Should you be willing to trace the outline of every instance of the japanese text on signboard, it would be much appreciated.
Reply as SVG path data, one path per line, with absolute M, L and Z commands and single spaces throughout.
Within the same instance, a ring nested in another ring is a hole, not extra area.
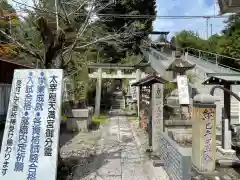
M 212 161 L 212 142 L 213 125 L 214 115 L 214 110 L 210 108 L 211 109 L 207 108 L 202 112 L 201 117 L 202 121 L 203 120 L 205 125 L 204 134 L 204 139 L 203 156 L 203 164 L 205 168 L 208 164 L 208 163 Z
M 60 119 L 62 90 L 62 85 L 63 71 L 60 69 L 49 69 L 43 70 L 39 69 L 33 70 L 22 70 L 15 70 L 14 75 L 7 116 L 6 121 L 5 130 L 2 143 L 0 158 L 1 168 L 0 179 L 3 180 L 15 179 L 22 180 L 45 180 L 46 177 L 42 176 L 43 173 L 47 173 L 48 179 L 55 179 L 56 177 L 58 140 L 59 134 Z
M 22 84 L 22 82 L 21 80 L 17 80 L 15 90 L 14 88 L 14 93 L 12 109 L 9 111 L 11 111 L 10 116 L 10 123 L 9 130 L 7 134 L 7 142 L 4 153 L 4 159 L 2 169 L 2 174 L 3 176 L 6 175 L 7 171 L 8 171 L 8 167 L 9 161 L 11 157 L 11 155 L 10 155 L 12 151 L 13 145 L 13 139 L 12 139 L 14 135 L 16 121 L 19 104 L 19 97 Z

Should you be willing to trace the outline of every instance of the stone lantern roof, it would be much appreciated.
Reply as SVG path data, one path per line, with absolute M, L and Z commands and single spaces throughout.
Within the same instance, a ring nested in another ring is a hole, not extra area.
M 195 64 L 192 64 L 186 61 L 181 58 L 176 58 L 169 66 L 166 70 L 168 71 L 179 72 L 185 72 L 185 71 L 193 69 L 195 66 Z

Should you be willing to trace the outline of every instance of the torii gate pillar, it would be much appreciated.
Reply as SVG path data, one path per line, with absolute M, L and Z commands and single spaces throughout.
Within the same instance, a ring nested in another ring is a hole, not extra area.
M 137 92 L 137 106 L 138 114 L 138 118 L 140 118 L 140 87 L 139 86 L 136 87 L 137 89 L 136 88 Z M 141 78 L 141 73 L 142 73 L 140 69 L 137 69 L 136 72 L 136 82 L 138 82 Z
M 102 68 L 98 68 L 98 74 L 96 86 L 96 90 L 95 103 L 95 116 L 99 116 L 100 115 L 100 111 L 101 97 L 101 93 L 102 77 Z

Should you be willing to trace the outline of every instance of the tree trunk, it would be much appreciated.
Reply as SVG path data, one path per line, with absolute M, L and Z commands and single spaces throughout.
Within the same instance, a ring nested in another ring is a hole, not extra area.
M 45 68 L 48 69 L 63 69 L 63 59 L 62 55 L 65 39 L 65 35 L 63 31 L 61 30 L 58 31 L 54 37 L 54 35 L 46 20 L 42 17 L 37 20 L 38 26 L 39 32 L 40 30 L 41 35 L 45 48 Z M 64 166 L 64 163 L 61 157 L 60 152 L 59 150 L 58 152 L 58 167 L 61 168 Z

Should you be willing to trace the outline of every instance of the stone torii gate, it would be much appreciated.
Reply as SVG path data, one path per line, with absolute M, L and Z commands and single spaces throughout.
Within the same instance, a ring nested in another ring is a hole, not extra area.
M 140 67 L 144 67 L 148 66 L 144 64 L 142 65 L 138 65 L 118 64 L 108 63 L 105 63 L 101 64 L 91 64 L 88 66 L 89 70 L 91 69 L 95 69 L 95 71 L 91 73 L 88 74 L 89 78 L 96 78 L 97 80 L 96 88 L 95 107 L 95 115 L 98 116 L 100 115 L 100 111 L 101 93 L 102 80 L 103 78 L 108 79 L 136 79 L 136 81 L 139 81 L 141 78 L 146 76 L 144 72 L 143 74 L 140 69 Z M 118 71 L 115 73 L 109 73 L 103 72 L 103 69 L 112 69 Z M 137 94 L 138 108 L 139 110 L 139 87 L 137 90 Z M 128 74 L 125 74 L 124 70 L 129 70 L 136 71 Z

